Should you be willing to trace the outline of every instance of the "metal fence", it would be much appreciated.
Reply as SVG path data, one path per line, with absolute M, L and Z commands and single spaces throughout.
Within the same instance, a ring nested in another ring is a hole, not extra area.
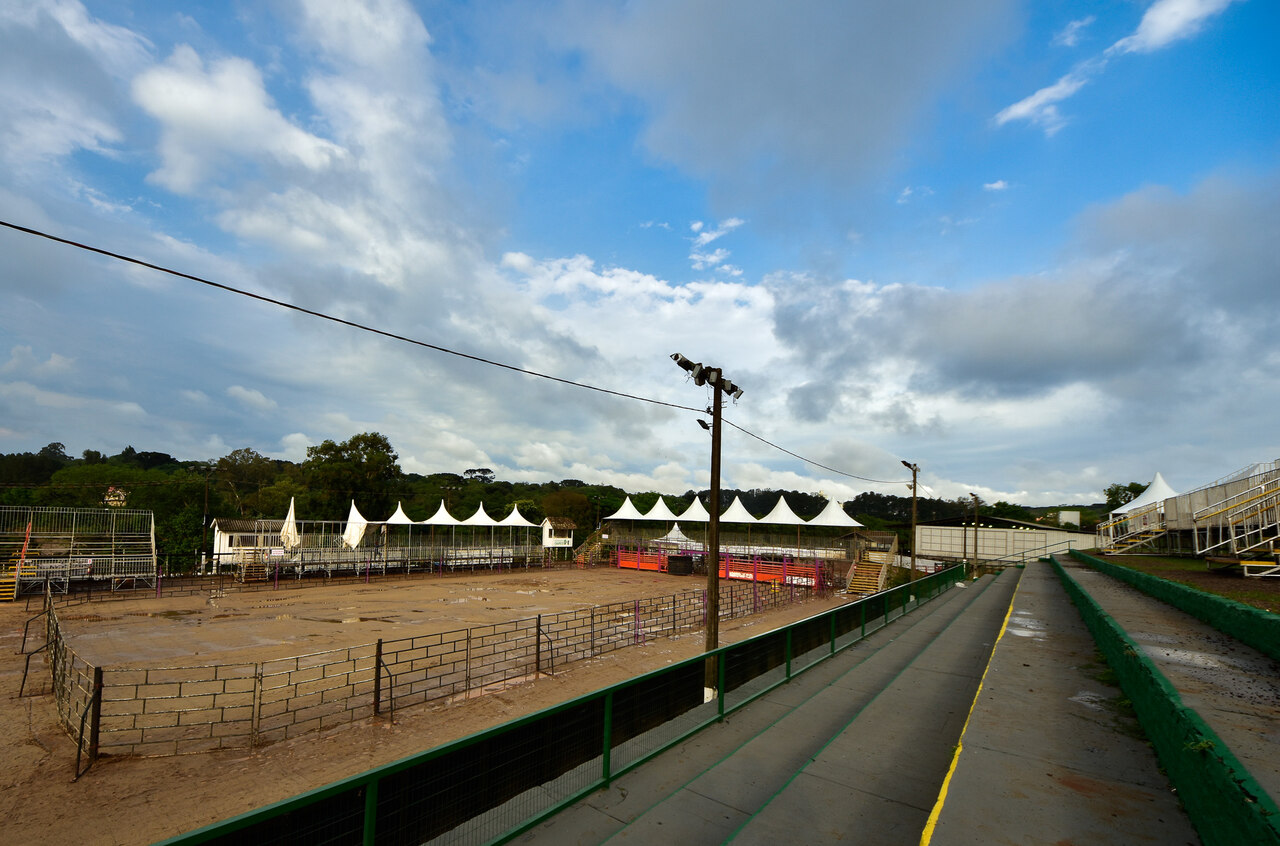
M 168 844 L 310 844 L 320 842 L 332 844 L 481 844 L 507 841 L 772 689 L 944 591 L 964 577 L 957 567 L 604 689 L 471 736 L 164 842 Z M 708 659 L 713 662 L 718 681 L 709 698 L 704 683 Z
M 75 736 L 79 714 L 93 690 L 96 671 L 100 706 L 85 719 L 94 741 L 92 757 L 101 754 L 156 756 L 187 754 L 270 743 L 422 703 L 469 696 L 561 670 L 569 664 L 681 632 L 702 630 L 706 617 L 706 591 L 694 589 L 666 596 L 626 601 L 502 623 L 367 644 L 262 662 L 163 668 L 93 668 L 76 658 L 58 628 L 56 612 L 49 597 L 50 650 L 62 724 Z M 720 587 L 720 619 L 738 618 L 808 600 L 820 594 L 804 585 L 726 583 Z

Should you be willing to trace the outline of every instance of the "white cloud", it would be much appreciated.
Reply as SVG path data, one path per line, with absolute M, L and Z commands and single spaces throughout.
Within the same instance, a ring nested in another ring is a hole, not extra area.
M 1000 192 L 1005 190 L 1009 187 L 1007 182 L 1002 179 L 992 182 L 983 184 L 983 190 L 991 192 Z
M 1073 47 L 1077 45 L 1081 32 L 1095 21 L 1095 16 L 1089 15 L 1084 18 L 1071 21 L 1053 37 L 1051 43 L 1055 46 Z
M 190 193 L 219 170 L 220 165 L 241 158 L 311 171 L 323 170 L 346 158 L 346 151 L 334 143 L 307 132 L 292 124 L 276 109 L 256 67 L 245 59 L 232 57 L 215 60 L 207 69 L 199 55 L 189 45 L 179 45 L 165 62 L 140 74 L 132 86 L 137 103 L 162 124 L 159 146 L 162 164 L 151 176 L 156 182 L 177 193 Z
M 1092 64 L 1081 66 L 1060 78 L 1056 83 L 1041 89 L 1028 97 L 1001 110 L 995 117 L 996 125 L 1001 126 L 1012 121 L 1024 120 L 1043 128 L 1047 136 L 1056 133 L 1066 122 L 1057 108 L 1057 104 L 1073 95 L 1088 82 L 1097 65 Z
M 244 405 L 259 411 L 268 411 L 277 407 L 277 403 L 256 389 L 251 389 L 238 385 L 231 385 L 226 390 L 226 394 L 233 399 Z
M 1117 42 L 1110 48 L 1109 52 L 1147 53 L 1163 48 L 1174 42 L 1191 37 L 1198 33 L 1207 20 L 1225 10 L 1234 0 L 1156 0 L 1146 11 L 1136 31 L 1131 35 Z

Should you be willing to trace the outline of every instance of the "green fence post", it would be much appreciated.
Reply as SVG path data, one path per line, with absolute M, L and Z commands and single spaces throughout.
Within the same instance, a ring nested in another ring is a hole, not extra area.
M 722 651 L 717 655 L 718 675 L 717 693 L 718 703 L 718 712 L 720 720 L 723 720 L 725 709 L 725 687 L 727 656 L 726 652 Z
M 830 654 L 834 655 L 836 651 L 836 625 L 835 616 L 834 612 L 829 615 L 830 647 Z
M 789 680 L 792 675 L 791 671 L 792 659 L 792 630 L 789 626 L 785 631 L 785 677 Z
M 603 737 L 602 762 L 603 770 L 602 775 L 604 786 L 608 786 L 611 780 L 611 763 L 613 691 L 609 690 L 605 695 L 603 721 Z
M 378 790 L 379 780 L 373 779 L 366 785 L 365 792 L 363 836 L 362 840 L 363 846 L 376 846 L 376 823 Z
M 866 602 L 865 599 L 859 603 L 861 623 L 860 639 L 865 639 L 866 633 Z

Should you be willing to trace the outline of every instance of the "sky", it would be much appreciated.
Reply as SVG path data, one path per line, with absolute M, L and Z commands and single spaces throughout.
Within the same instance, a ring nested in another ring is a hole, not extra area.
M 242 448 L 301 462 L 308 446 L 373 430 L 388 436 L 408 473 L 456 472 L 485 466 L 507 481 L 579 480 L 675 494 L 709 485 L 710 440 L 697 420 L 712 398 L 668 358 L 674 352 L 721 369 L 744 393 L 724 408 L 723 483 L 726 487 L 798 489 L 845 501 L 866 490 L 906 495 L 904 460 L 920 465 L 921 493 L 1038 505 L 1099 502 L 1108 483 L 1148 482 L 1158 470 L 1180 492 L 1280 454 L 1280 16 L 1280 5 L 1264 0 L 913 0 L 786 3 L 726 0 L 487 2 L 312 0 L 172 4 L 15 0 L 0 4 L 0 219 L 449 350 L 617 393 L 590 390 L 363 331 L 0 227 L 0 452 L 34 451 L 51 442 L 113 454 L 129 445 L 197 461 Z

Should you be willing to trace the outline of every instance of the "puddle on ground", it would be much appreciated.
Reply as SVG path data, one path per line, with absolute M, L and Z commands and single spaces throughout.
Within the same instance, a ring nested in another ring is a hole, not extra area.
M 1106 698 L 1094 692 L 1082 690 L 1072 697 L 1069 697 L 1069 701 L 1075 702 L 1093 710 L 1104 711 L 1103 704 L 1106 700 Z

